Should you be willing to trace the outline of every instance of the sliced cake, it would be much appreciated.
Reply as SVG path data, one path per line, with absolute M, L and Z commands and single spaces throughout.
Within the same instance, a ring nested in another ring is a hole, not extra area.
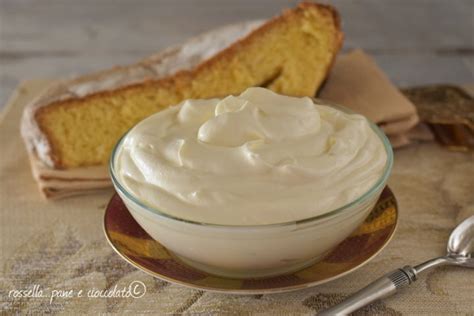
M 282 15 L 265 22 L 247 23 L 222 29 L 202 35 L 179 47 L 170 49 L 131 66 L 117 68 L 57 84 L 25 108 L 22 124 L 22 133 L 30 153 L 45 167 L 57 170 L 102 165 L 106 164 L 113 146 L 121 135 L 140 120 L 164 108 L 190 98 L 206 98 L 237 94 L 251 86 L 264 86 L 282 94 L 297 96 L 313 96 L 324 81 L 342 43 L 339 16 L 331 6 L 303 2 L 296 8 L 285 11 Z

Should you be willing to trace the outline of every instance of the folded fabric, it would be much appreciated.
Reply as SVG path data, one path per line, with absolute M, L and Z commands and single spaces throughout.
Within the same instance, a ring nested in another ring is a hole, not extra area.
M 64 170 L 60 170 L 52 169 L 46 166 L 38 159 L 36 155 L 29 153 L 30 162 L 33 175 L 39 187 L 40 191 L 45 198 L 51 199 L 55 199 L 82 194 L 86 194 L 92 192 L 102 189 L 108 188 L 112 185 L 106 166 L 101 166 L 87 167 Z
M 347 54 L 338 57 L 333 69 L 326 83 L 320 92 L 318 97 L 343 105 L 359 113 L 364 115 L 379 125 L 384 131 L 390 139 L 393 147 L 398 147 L 410 143 L 406 133 L 418 123 L 419 119 L 414 105 L 392 84 L 388 78 L 377 65 L 372 58 L 361 50 L 357 49 Z
M 390 139 L 394 148 L 406 144 L 410 141 L 406 133 L 419 122 L 416 110 L 412 103 L 397 89 L 369 56 L 360 50 L 355 50 L 338 58 L 328 79 L 318 97 L 343 105 L 355 111 L 364 115 L 381 126 Z M 100 166 L 60 170 L 52 169 L 44 165 L 34 154 L 30 154 L 31 167 L 35 178 L 43 195 L 47 198 L 53 199 L 88 193 L 112 186 L 108 173 L 107 166 Z

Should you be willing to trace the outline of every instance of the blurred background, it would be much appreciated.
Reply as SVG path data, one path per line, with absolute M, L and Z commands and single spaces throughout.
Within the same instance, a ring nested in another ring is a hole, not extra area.
M 218 26 L 241 21 L 271 17 L 287 7 L 295 6 L 299 1 L 276 0 L 162 0 L 158 1 L 146 0 L 0 0 L 0 109 L 4 105 L 10 94 L 21 80 L 40 78 L 61 78 L 132 62 L 172 45 L 178 44 L 188 38 Z M 372 55 L 395 83 L 402 87 L 432 83 L 474 83 L 474 0 L 340 0 L 336 1 L 322 1 L 336 6 L 342 16 L 345 39 L 344 50 L 360 47 Z

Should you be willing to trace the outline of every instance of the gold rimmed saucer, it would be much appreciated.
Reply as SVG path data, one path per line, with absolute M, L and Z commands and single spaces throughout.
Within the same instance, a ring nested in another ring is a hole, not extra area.
M 216 276 L 196 269 L 183 263 L 170 254 L 160 243 L 150 237 L 133 218 L 117 194 L 112 197 L 106 209 L 104 220 L 104 232 L 112 248 L 124 259 L 137 268 L 153 276 L 166 281 L 196 289 L 233 294 L 264 294 L 291 291 L 305 288 L 325 283 L 343 276 L 358 269 L 376 256 L 389 242 L 393 235 L 397 224 L 398 214 L 396 199 L 391 190 L 387 186 L 383 191 L 376 205 L 362 225 L 339 245 L 323 260 L 301 270 L 285 275 L 254 279 L 234 279 Z

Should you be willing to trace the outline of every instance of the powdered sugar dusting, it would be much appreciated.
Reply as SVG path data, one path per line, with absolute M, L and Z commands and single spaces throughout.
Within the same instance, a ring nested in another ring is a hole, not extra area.
M 38 109 L 51 103 L 73 98 L 79 98 L 102 91 L 116 89 L 148 79 L 156 80 L 173 74 L 179 71 L 192 69 L 200 63 L 210 58 L 236 41 L 244 37 L 265 22 L 260 20 L 236 24 L 221 28 L 201 35 L 188 41 L 181 46 L 167 49 L 136 64 L 124 67 L 120 67 L 71 80 L 63 81 L 52 87 L 25 108 L 23 115 L 21 128 L 23 137 L 29 151 L 33 151 L 46 166 L 54 168 L 54 164 L 50 156 L 51 150 L 48 139 L 40 130 L 34 116 Z

